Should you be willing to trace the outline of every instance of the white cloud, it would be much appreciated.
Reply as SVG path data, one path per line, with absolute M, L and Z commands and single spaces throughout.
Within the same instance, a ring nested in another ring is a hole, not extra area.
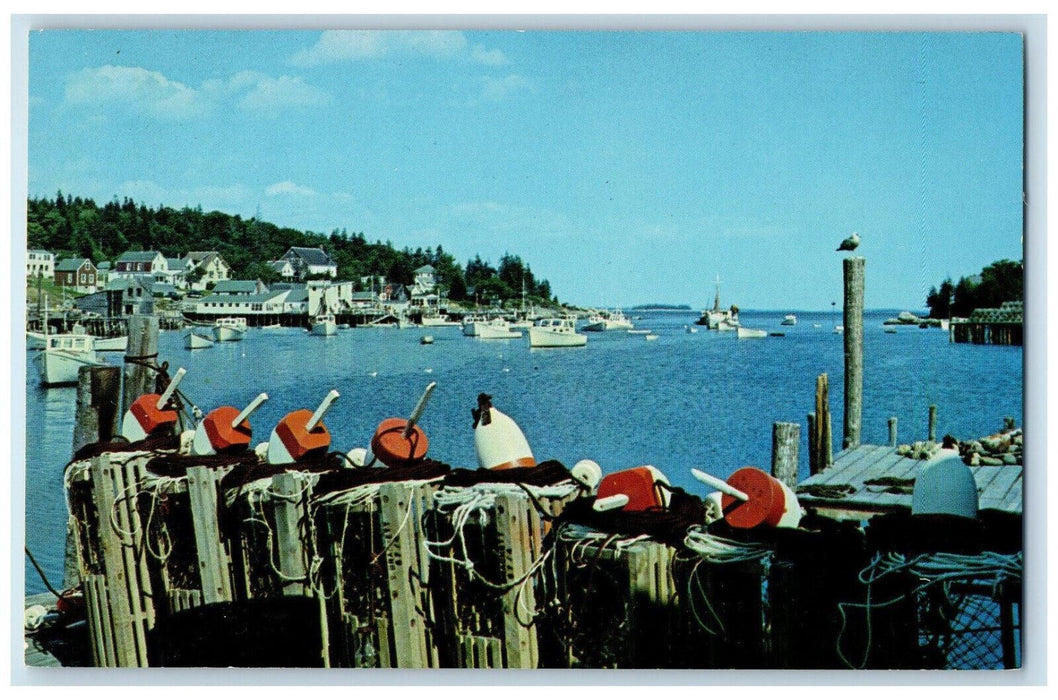
M 534 88 L 532 81 L 522 75 L 511 74 L 501 78 L 483 77 L 481 81 L 482 88 L 478 100 L 492 102 L 499 101 L 517 92 L 526 91 L 531 92 Z
M 304 186 L 298 185 L 290 181 L 282 181 L 273 184 L 266 188 L 265 192 L 269 197 L 276 196 L 288 195 L 303 196 L 313 196 L 317 194 L 313 189 Z
M 508 60 L 503 52 L 498 49 L 487 49 L 480 45 L 475 45 L 472 50 L 471 55 L 474 60 L 485 65 L 494 66 L 498 66 L 507 65 Z
M 87 68 L 71 75 L 67 81 L 65 98 L 68 105 L 123 105 L 134 113 L 170 120 L 187 120 L 233 104 L 244 110 L 264 112 L 286 107 L 312 107 L 325 105 L 332 99 L 328 93 L 304 82 L 300 77 L 282 76 L 276 78 L 253 71 L 242 71 L 227 78 L 205 80 L 198 89 L 168 79 L 160 73 L 136 67 L 106 65 L 98 68 Z
M 502 51 L 477 45 L 469 50 L 467 40 L 463 32 L 444 30 L 429 31 L 417 30 L 327 30 L 322 33 L 316 44 L 291 56 L 288 62 L 297 66 L 316 66 L 341 62 L 378 58 L 394 55 L 420 55 L 440 59 L 467 59 L 491 66 L 506 65 L 507 59 Z
M 65 99 L 68 104 L 85 105 L 124 104 L 134 111 L 158 118 L 180 120 L 198 116 L 208 111 L 208 106 L 198 91 L 181 83 L 170 80 L 160 73 L 136 67 L 105 65 L 97 68 L 85 68 L 69 76 L 66 86 Z

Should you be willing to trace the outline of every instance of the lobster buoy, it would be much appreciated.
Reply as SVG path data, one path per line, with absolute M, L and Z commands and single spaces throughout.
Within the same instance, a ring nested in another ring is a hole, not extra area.
M 197 455 L 210 455 L 245 451 L 249 447 L 252 434 L 248 419 L 268 398 L 268 394 L 262 392 L 242 411 L 230 406 L 221 406 L 209 412 L 196 428 L 190 454 Z
M 595 494 L 602 477 L 601 467 L 595 461 L 588 459 L 583 459 L 576 463 L 570 472 L 573 480 L 580 484 L 590 494 Z
M 616 504 L 620 500 L 607 500 L 619 495 L 627 497 L 627 501 L 620 506 L 625 512 L 642 511 L 667 507 L 670 500 L 669 482 L 663 473 L 654 466 L 645 465 L 609 474 L 602 478 L 598 486 L 596 505 L 600 506 L 597 510 L 609 509 L 606 506 L 612 503 Z
M 738 529 L 748 529 L 763 525 L 774 527 L 797 528 L 803 512 L 794 492 L 782 482 L 756 467 L 745 467 L 732 474 L 725 483 L 698 470 L 692 470 L 692 474 L 701 481 L 718 489 L 723 495 L 721 501 L 722 512 L 728 524 Z
M 361 447 L 356 447 L 348 451 L 345 456 L 346 458 L 345 466 L 350 467 L 359 467 L 372 466 L 376 459 L 369 449 Z
M 911 511 L 912 515 L 952 515 L 970 519 L 978 517 L 979 499 L 976 483 L 971 470 L 957 454 L 930 461 L 916 478 L 913 491 Z
M 478 396 L 478 408 L 471 411 L 474 418 L 474 444 L 479 467 L 484 469 L 497 470 L 521 467 L 535 467 L 536 462 L 525 436 L 513 419 L 491 405 L 491 396 L 483 393 Z
M 376 430 L 370 444 L 371 451 L 376 458 L 386 466 L 393 467 L 406 466 L 420 461 L 425 457 L 429 444 L 426 434 L 417 424 L 437 383 L 431 382 L 427 386 L 408 419 L 390 418 L 382 421 Z
M 269 464 L 287 464 L 326 453 L 330 446 L 331 440 L 330 433 L 322 422 L 324 416 L 339 395 L 336 390 L 331 390 L 323 400 L 315 412 L 311 413 L 306 409 L 296 410 L 286 415 L 273 430 L 268 443 L 267 460 Z
M 130 442 L 142 441 L 149 436 L 160 434 L 164 429 L 172 430 L 177 426 L 178 414 L 176 410 L 165 408 L 186 372 L 185 368 L 180 368 L 174 376 L 165 390 L 161 395 L 152 393 L 142 395 L 133 402 L 123 416 L 121 435 Z

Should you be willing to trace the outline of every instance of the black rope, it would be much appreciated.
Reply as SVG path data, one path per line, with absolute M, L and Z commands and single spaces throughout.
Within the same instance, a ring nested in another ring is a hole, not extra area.
M 25 553 L 37 572 L 48 591 L 58 598 L 63 598 L 63 594 L 59 592 L 52 586 L 43 570 L 27 546 L 24 546 Z

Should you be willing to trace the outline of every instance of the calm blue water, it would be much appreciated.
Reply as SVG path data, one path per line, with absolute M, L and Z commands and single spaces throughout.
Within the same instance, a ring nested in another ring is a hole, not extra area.
M 494 405 L 520 423 L 539 462 L 554 457 L 570 467 L 581 458 L 593 458 L 606 472 L 648 463 L 662 469 L 674 484 L 704 494 L 688 470 L 696 466 L 723 478 L 744 465 L 770 466 L 771 424 L 783 420 L 801 423 L 801 475 L 807 476 L 806 413 L 813 411 L 816 375 L 829 373 L 834 450 L 840 449 L 843 420 L 843 340 L 832 332 L 840 314 L 801 312 L 797 326 L 781 327 L 782 312 L 742 312 L 743 326 L 786 332 L 786 336 L 737 341 L 734 333 L 685 332 L 698 313 L 647 313 L 636 325 L 660 334 L 656 342 L 622 332 L 590 334 L 587 348 L 529 350 L 527 340 L 487 341 L 464 337 L 458 327 L 428 329 L 352 329 L 330 338 L 313 337 L 300 330 L 264 331 L 252 328 L 243 341 L 192 352 L 184 349 L 180 332 L 162 332 L 159 357 L 189 370 L 180 388 L 205 411 L 226 404 L 242 407 L 263 390 L 271 397 L 253 417 L 254 443 L 267 440 L 272 427 L 290 410 L 315 407 L 332 387 L 342 394 L 325 419 L 337 450 L 366 445 L 381 419 L 407 415 L 430 380 L 439 383 L 420 423 L 430 438 L 430 456 L 453 465 L 475 467 L 471 412 L 479 392 L 491 393 Z M 880 311 L 866 314 L 862 442 L 884 444 L 888 438 L 887 418 L 898 416 L 901 443 L 926 438 L 929 404 L 938 404 L 938 435 L 950 433 L 962 439 L 986 435 L 1002 427 L 1003 416 L 1014 416 L 1021 426 L 1023 387 L 1022 348 L 951 344 L 942 330 L 901 327 L 896 335 L 883 333 L 882 321 L 896 312 Z M 56 587 L 61 584 L 66 511 L 61 472 L 70 455 L 75 388 L 40 389 L 33 366 L 27 365 L 27 526 L 27 543 Z M 26 592 L 45 590 L 27 562 Z M 433 345 L 418 344 L 425 331 L 436 337 Z

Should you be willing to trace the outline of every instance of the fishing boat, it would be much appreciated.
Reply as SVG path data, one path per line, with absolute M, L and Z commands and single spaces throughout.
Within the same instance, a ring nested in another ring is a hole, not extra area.
M 192 350 L 209 348 L 214 345 L 214 341 L 212 337 L 205 335 L 205 330 L 200 327 L 189 327 L 184 332 L 184 345 L 186 349 Z
M 834 328 L 833 333 L 839 335 L 843 334 L 844 330 L 844 326 L 842 325 L 835 325 Z
M 470 337 L 475 337 L 479 335 L 481 326 L 487 324 L 488 320 L 484 315 L 472 314 L 464 318 L 462 325 L 462 329 L 463 335 Z
M 797 316 L 793 314 L 785 315 L 780 325 L 788 326 L 792 326 L 797 324 Z
M 32 350 L 41 350 L 45 348 L 47 344 L 47 334 L 45 333 L 33 331 L 27 331 L 26 335 L 27 349 Z
M 623 315 L 619 308 L 613 311 L 601 311 L 591 315 L 588 324 L 581 329 L 584 331 L 599 332 L 619 330 L 633 330 L 634 324 Z
M 536 325 L 529 329 L 530 347 L 574 347 L 585 346 L 587 342 L 587 336 L 576 332 L 575 325 L 575 317 L 571 316 L 560 318 L 541 319 Z
M 703 310 L 701 316 L 694 324 L 704 326 L 711 330 L 731 330 L 739 326 L 739 308 L 733 304 L 727 309 L 722 309 L 720 305 L 720 279 L 717 275 L 716 284 L 716 292 L 712 309 Z
M 631 329 L 626 332 L 634 335 L 646 335 L 651 333 L 651 330 L 647 329 Z
M 337 334 L 338 327 L 332 314 L 320 314 L 315 317 L 311 329 L 311 334 L 318 336 L 332 336 Z
M 767 337 L 767 331 L 763 330 L 746 328 L 747 327 L 737 326 L 737 337 L 740 339 L 748 339 L 763 338 Z
M 658 339 L 660 337 L 656 334 L 652 333 L 649 333 L 644 336 L 646 341 L 654 341 Z
M 496 318 L 486 323 L 477 323 L 477 337 L 484 340 L 522 338 L 521 331 L 511 329 L 509 322 L 502 318 Z
M 433 344 L 435 338 L 431 335 L 423 335 L 420 339 L 420 344 L 424 345 Z
M 214 338 L 217 342 L 238 341 L 242 340 L 247 330 L 247 325 L 245 317 L 223 317 L 216 320 L 213 326 L 213 332 Z
M 421 320 L 421 325 L 425 327 L 457 326 L 461 325 L 459 322 L 452 320 L 446 315 L 442 315 L 436 311 L 424 311 Z
M 78 380 L 78 370 L 83 366 L 98 366 L 106 364 L 98 360 L 91 335 L 68 333 L 66 334 L 47 334 L 45 346 L 34 359 L 38 367 L 42 384 L 49 386 L 69 384 L 76 384 Z

